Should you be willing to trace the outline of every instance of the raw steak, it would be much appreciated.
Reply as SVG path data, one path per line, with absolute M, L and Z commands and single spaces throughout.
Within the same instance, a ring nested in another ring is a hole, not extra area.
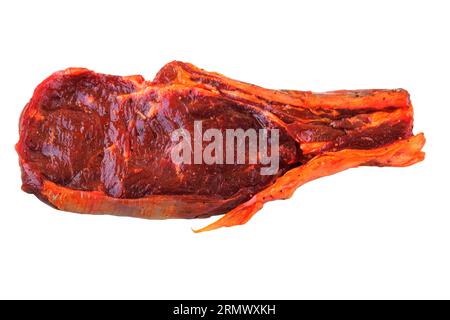
M 289 198 L 298 187 L 308 181 L 353 167 L 364 165 L 379 166 L 407 166 L 422 160 L 425 156 L 421 150 L 425 142 L 423 134 L 413 135 L 413 111 L 408 92 L 402 89 L 388 90 L 360 90 L 319 93 L 288 90 L 270 90 L 230 79 L 216 73 L 207 72 L 188 63 L 172 62 L 162 68 L 153 81 L 146 81 L 140 76 L 121 77 L 95 73 L 86 69 L 72 68 L 54 73 L 37 87 L 32 98 L 23 111 L 20 121 L 20 140 L 16 146 L 22 172 L 23 190 L 34 194 L 43 201 L 60 210 L 94 214 L 111 214 L 155 219 L 176 218 L 196 218 L 227 213 L 221 219 L 200 231 L 246 223 L 267 201 Z M 223 164 L 173 163 L 171 153 L 177 142 L 170 138 L 175 130 L 183 128 L 194 135 L 194 121 L 202 121 L 203 130 L 214 128 L 223 131 L 230 129 L 277 129 L 279 133 L 279 169 L 274 175 L 261 175 L 261 163 Z

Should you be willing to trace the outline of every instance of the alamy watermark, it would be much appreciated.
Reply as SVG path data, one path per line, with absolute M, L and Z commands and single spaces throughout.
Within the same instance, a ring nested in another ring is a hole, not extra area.
M 225 138 L 222 130 L 210 128 L 203 132 L 202 121 L 194 121 L 193 138 L 188 130 L 181 128 L 174 131 L 171 136 L 171 140 L 177 143 L 171 151 L 171 159 L 176 164 L 205 164 L 209 165 L 218 164 L 225 164 L 229 165 L 240 164 L 259 164 L 265 166 L 260 168 L 260 175 L 272 175 L 276 174 L 279 168 L 279 129 L 255 129 L 251 128 L 246 130 L 242 129 L 225 129 Z M 204 149 L 203 142 L 209 142 Z

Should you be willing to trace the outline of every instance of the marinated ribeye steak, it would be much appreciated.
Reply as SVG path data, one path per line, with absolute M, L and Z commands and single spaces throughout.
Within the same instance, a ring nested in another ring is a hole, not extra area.
M 32 98 L 23 111 L 20 121 L 20 139 L 16 147 L 22 172 L 23 190 L 60 210 L 96 214 L 110 214 L 159 219 L 170 218 L 195 218 L 228 213 L 202 231 L 244 223 L 268 201 L 289 198 L 296 188 L 308 181 L 361 165 L 392 166 L 407 166 L 422 160 L 424 155 L 421 149 L 425 141 L 423 134 L 413 136 L 413 109 L 406 90 L 358 90 L 321 93 L 287 90 L 270 90 L 230 79 L 216 73 L 207 72 L 188 63 L 172 62 L 162 68 L 153 81 L 146 81 L 140 76 L 123 77 L 100 74 L 85 69 L 73 68 L 54 73 L 37 87 Z M 205 139 L 206 132 L 226 135 L 240 130 L 244 133 L 256 132 L 259 148 L 263 145 L 261 132 L 278 140 L 265 140 L 267 155 L 276 156 L 277 169 L 269 174 L 263 174 L 262 149 L 251 149 L 251 135 L 246 135 L 239 145 L 238 138 L 229 140 Z M 180 140 L 172 136 L 180 129 L 190 138 L 200 136 L 201 140 L 194 140 L 187 151 L 188 161 L 178 162 L 173 160 L 174 149 L 180 147 Z M 210 154 L 216 161 L 206 161 L 203 157 L 212 140 L 216 147 Z M 229 154 L 220 157 L 219 151 L 231 152 L 233 162 L 225 162 Z

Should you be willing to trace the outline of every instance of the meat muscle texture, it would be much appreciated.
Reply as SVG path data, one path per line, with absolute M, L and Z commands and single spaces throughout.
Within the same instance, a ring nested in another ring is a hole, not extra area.
M 227 78 L 217 73 L 207 72 L 190 64 L 175 61 L 164 66 L 152 81 L 146 81 L 140 76 L 121 77 L 95 73 L 86 69 L 72 68 L 54 73 L 36 88 L 33 96 L 23 111 L 20 120 L 20 139 L 16 147 L 22 172 L 23 190 L 36 195 L 39 199 L 60 210 L 93 214 L 110 214 L 154 219 L 177 218 L 196 218 L 224 214 L 220 219 L 199 231 L 206 231 L 225 226 L 244 224 L 268 201 L 289 198 L 298 187 L 309 181 L 357 166 L 407 166 L 423 160 L 425 154 L 421 150 L 425 142 L 424 134 L 413 135 L 413 111 L 408 92 L 402 89 L 386 90 L 345 90 L 322 93 L 287 90 L 271 90 Z M 172 131 L 182 128 L 193 134 L 195 121 L 201 120 L 204 132 L 210 127 L 224 131 L 228 129 L 279 129 L 279 169 L 275 175 L 260 175 L 261 164 L 175 164 L 169 154 L 176 144 L 171 138 Z

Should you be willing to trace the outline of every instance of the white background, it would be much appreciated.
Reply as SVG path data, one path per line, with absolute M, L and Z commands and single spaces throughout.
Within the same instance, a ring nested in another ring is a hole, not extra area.
M 1 174 L 0 179 L 0 298 L 193 298 L 450 298 L 450 238 L 449 177 L 450 9 L 447 1 L 312 1 L 308 2 L 258 1 L 163 1 L 126 1 L 2 1 L 0 5 Z M 247 225 L 201 234 L 193 234 L 190 227 L 200 227 L 216 219 L 152 221 L 104 216 L 86 216 L 56 211 L 20 190 L 20 172 L 14 146 L 18 139 L 18 117 L 37 84 L 54 71 L 78 66 L 118 75 L 141 74 L 150 80 L 165 63 L 175 59 L 190 62 L 207 70 L 220 72 L 233 78 L 267 87 L 319 91 L 341 89 L 402 87 L 409 90 L 415 107 L 415 132 L 426 132 L 426 161 L 408 168 L 358 168 L 312 182 L 299 189 L 291 200 L 269 203 Z

